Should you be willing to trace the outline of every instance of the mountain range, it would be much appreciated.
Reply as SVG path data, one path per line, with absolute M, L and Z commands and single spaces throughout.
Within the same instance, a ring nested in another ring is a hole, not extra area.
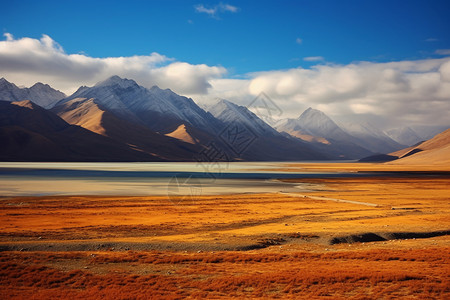
M 360 161 L 367 162 L 385 162 L 386 164 L 403 165 L 450 165 L 450 129 L 448 129 L 427 140 L 419 143 L 413 146 L 402 149 L 388 154 L 376 155 L 361 159 Z
M 430 139 L 426 141 L 422 142 L 415 146 L 406 148 L 396 152 L 391 153 L 388 155 L 398 157 L 389 164 L 398 164 L 421 165 L 429 164 L 450 165 L 450 129 L 447 129 Z
M 221 99 L 217 104 L 209 108 L 209 112 L 216 118 L 222 122 L 224 126 L 219 134 L 219 138 L 236 154 L 242 159 L 247 160 L 281 160 L 298 160 L 301 152 L 301 160 L 329 159 L 330 156 L 301 140 L 289 138 L 280 133 L 265 122 L 244 106 L 239 106 L 229 101 Z M 240 135 L 234 139 L 234 134 L 240 132 Z
M 142 87 L 132 80 L 113 76 L 91 87 L 82 86 L 74 94 L 67 96 L 45 84 L 37 83 L 30 88 L 20 88 L 4 79 L 0 79 L 0 141 L 4 146 L 0 151 L 0 160 L 51 161 L 193 161 L 239 160 L 256 161 L 357 159 L 379 153 L 390 153 L 404 148 L 414 141 L 414 131 L 382 131 L 367 123 L 336 123 L 321 111 L 309 108 L 296 119 L 281 120 L 273 127 L 248 109 L 223 99 L 207 109 L 200 108 L 192 99 L 179 95 L 168 89 L 161 89 L 156 86 L 149 88 Z
M 134 150 L 122 143 L 118 143 L 109 138 L 90 131 L 79 126 L 71 125 L 53 113 L 27 100 L 17 102 L 0 101 L 0 139 L 1 143 L 0 152 L 0 160 L 5 161 L 134 161 L 138 160 L 153 161 L 162 161 L 157 157 Z
M 19 88 L 13 83 L 8 82 L 5 78 L 0 78 L 0 100 L 11 101 L 9 102 L 15 101 L 30 100 L 34 103 L 44 108 L 50 108 L 60 100 L 67 96 L 63 93 L 54 89 L 47 84 L 44 84 L 39 82 L 35 84 L 29 88 Z

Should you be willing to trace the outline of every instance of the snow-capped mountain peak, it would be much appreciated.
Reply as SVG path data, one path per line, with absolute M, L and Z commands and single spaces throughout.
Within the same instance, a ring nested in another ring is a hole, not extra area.
M 130 79 L 122 78 L 116 75 L 113 76 L 107 79 L 96 84 L 95 87 L 117 86 L 124 89 L 131 87 L 138 87 L 138 85 L 135 81 Z
M 210 107 L 209 107 L 208 111 L 214 115 L 214 116 L 222 114 L 228 110 L 232 111 L 235 113 L 241 114 L 241 107 L 235 104 L 234 104 L 227 100 L 218 98 L 216 104 Z
M 412 128 L 408 127 L 401 127 L 399 128 L 394 128 L 386 131 L 385 133 L 391 138 L 401 144 L 409 146 L 413 145 L 423 140 Z
M 357 123 L 353 122 L 340 122 L 339 125 L 341 128 L 349 134 L 358 139 L 357 143 L 362 146 L 368 147 L 370 149 L 374 152 L 381 153 L 389 153 L 396 150 L 404 148 L 406 146 L 397 142 L 391 138 L 382 131 L 367 121 Z
M 168 127 L 178 126 L 182 123 L 188 124 L 211 131 L 215 130 L 215 120 L 212 116 L 196 105 L 192 99 L 179 95 L 168 89 L 161 89 L 155 85 L 149 89 L 139 85 L 135 81 L 121 78 L 118 76 L 112 76 L 106 80 L 98 83 L 92 87 L 86 88 L 81 88 L 71 96 L 61 101 L 60 105 L 75 98 L 84 98 L 88 99 L 93 98 L 96 103 L 101 105 L 118 116 L 125 117 L 127 120 L 145 124 L 154 131 L 164 131 L 169 129 Z
M 319 110 L 310 107 L 302 113 L 298 119 L 298 125 L 306 130 L 310 132 L 315 136 L 326 137 L 330 137 L 338 139 L 347 139 L 349 138 L 347 134 L 330 118 L 326 114 Z
M 45 108 L 50 108 L 60 100 L 64 98 L 66 95 L 59 91 L 54 89 L 47 84 L 39 83 L 34 84 L 31 88 L 21 88 L 12 83 L 8 82 L 5 78 L 0 78 L 0 100 L 4 100 L 13 102 L 14 101 L 30 100 L 36 104 Z
M 339 122 L 338 124 L 339 126 L 350 134 L 356 136 L 356 135 L 360 135 L 376 137 L 380 137 L 384 138 L 387 137 L 382 131 L 373 125 L 369 122 L 365 121 L 361 122 L 357 122 L 359 123 L 351 122 Z
M 17 89 L 21 89 L 18 87 L 13 83 L 11 83 L 4 78 L 2 78 L 4 77 L 0 78 L 0 93 L 5 90 L 8 89 L 8 90 Z M 3 100 L 8 100 L 6 99 L 0 99 Z
M 226 124 L 230 124 L 234 122 L 241 123 L 245 124 L 245 125 L 256 133 L 262 135 L 279 135 L 279 133 L 269 125 L 262 120 L 252 112 L 244 106 L 240 106 L 229 101 L 224 99 L 219 99 L 219 101 L 213 106 L 209 108 L 209 111 L 212 115 Z
M 0 84 L 10 83 L 3 77 L 1 78 L 0 79 Z
M 317 124 L 325 122 L 336 125 L 337 126 L 334 121 L 331 120 L 326 114 L 319 110 L 310 107 L 304 111 L 299 117 L 298 120 L 302 122 L 302 123 L 313 124 Z

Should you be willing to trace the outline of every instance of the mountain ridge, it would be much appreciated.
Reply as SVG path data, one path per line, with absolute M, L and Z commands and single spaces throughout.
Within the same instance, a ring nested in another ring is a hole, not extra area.
M 78 126 L 69 124 L 53 113 L 28 100 L 18 102 L 0 101 L 0 139 L 2 146 L 0 150 L 0 160 L 5 161 L 162 161 L 157 157 L 134 150 L 123 144 Z
M 169 89 L 161 89 L 157 86 L 146 88 L 137 84 L 135 80 L 112 76 L 90 87 L 84 86 L 79 87 L 76 92 L 59 100 L 46 100 L 52 106 L 45 108 L 56 117 L 42 112 L 42 107 L 32 102 L 9 101 L 12 105 L 36 111 L 34 116 L 28 120 L 17 119 L 15 124 L 4 124 L 2 138 L 11 142 L 11 136 L 27 135 L 48 148 L 51 143 L 56 150 L 65 146 L 52 144 L 53 140 L 63 141 L 47 134 L 56 131 L 51 120 L 64 120 L 66 125 L 76 125 L 69 130 L 79 135 L 74 128 L 79 127 L 95 134 L 97 142 L 105 138 L 117 148 L 125 147 L 133 153 L 138 153 L 136 160 L 157 160 L 188 161 L 197 160 L 200 153 L 205 153 L 205 149 L 215 148 L 231 160 L 301 160 L 356 159 L 379 153 L 392 153 L 404 147 L 390 137 L 384 132 L 367 122 L 353 123 L 337 123 L 321 111 L 310 107 L 304 111 L 295 119 L 283 119 L 272 127 L 245 106 L 240 106 L 226 99 L 221 99 L 214 105 L 206 109 L 201 108 L 190 98 L 178 95 Z M 1 77 L 0 82 L 0 95 L 6 95 L 12 98 L 21 93 L 33 93 L 41 98 L 46 97 L 46 91 L 56 91 L 48 85 L 39 82 L 28 88 L 20 88 Z M 420 131 L 428 134 L 436 130 L 436 126 L 427 126 Z M 240 131 L 248 136 L 236 135 Z M 7 126 L 13 126 L 15 130 L 9 130 Z M 17 114 L 17 109 L 10 111 Z
M 2 77 L 0 80 L 0 100 L 12 102 L 16 102 L 25 100 L 29 100 L 44 108 L 51 108 L 60 100 L 67 96 L 60 91 L 53 89 L 50 85 L 38 82 L 29 88 L 21 88 L 16 86 L 15 84 L 8 81 Z
M 228 142 L 229 147 L 243 159 L 247 159 L 264 160 L 261 158 L 266 157 L 270 160 L 299 160 L 322 159 L 328 159 L 328 156 L 317 149 L 300 140 L 291 140 L 278 132 L 246 107 L 235 104 L 227 100 L 222 99 L 209 109 L 213 116 L 217 118 L 225 124 L 225 129 L 220 133 L 227 145 L 228 130 L 234 133 L 241 132 L 241 143 L 235 146 L 232 142 Z M 245 152 L 241 151 L 241 144 L 246 145 Z
M 196 105 L 192 99 L 178 95 L 169 89 L 163 90 L 156 86 L 148 89 L 139 85 L 133 80 L 121 78 L 117 76 L 113 76 L 103 81 L 98 83 L 92 87 L 81 88 L 72 95 L 60 101 L 57 105 L 62 104 L 75 98 L 94 98 L 102 105 L 113 113 L 130 121 L 144 125 L 157 132 L 167 133 L 167 128 L 173 129 L 184 123 L 188 123 L 196 127 L 202 127 L 207 129 L 207 131 L 213 132 L 218 125 L 214 123 L 212 116 Z
M 356 159 L 371 155 L 371 151 L 357 144 L 357 139 L 344 131 L 329 117 L 324 113 L 316 109 L 310 107 L 303 112 L 297 119 L 285 119 L 278 122 L 274 127 L 280 132 L 285 132 L 295 138 L 310 142 L 323 152 L 337 159 Z
M 436 165 L 450 165 L 450 127 L 448 129 L 438 134 L 432 138 L 417 145 L 394 153 L 390 153 L 390 155 L 399 157 L 397 159 L 392 161 L 386 164 L 415 165 L 423 165 L 427 164 Z
M 69 123 L 74 125 L 78 125 L 97 133 L 108 137 L 118 142 L 124 143 L 136 150 L 156 156 L 164 160 L 180 161 L 181 160 L 193 160 L 194 154 L 201 150 L 201 147 L 195 147 L 179 140 L 159 134 L 144 126 L 120 118 L 98 104 L 94 98 L 87 99 L 81 98 L 76 98 L 56 106 L 51 111 L 55 113 Z

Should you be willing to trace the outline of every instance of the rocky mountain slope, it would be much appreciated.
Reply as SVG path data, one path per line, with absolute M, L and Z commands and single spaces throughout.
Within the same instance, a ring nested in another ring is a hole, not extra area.
M 78 126 L 71 125 L 53 113 L 40 107 L 28 100 L 17 102 L 0 101 L 0 156 L 0 160 L 5 161 L 162 161 L 156 156 L 134 150 L 127 145 L 98 134 Z
M 278 132 L 245 107 L 237 105 L 227 100 L 220 100 L 216 105 L 212 106 L 209 110 L 213 116 L 223 122 L 225 126 L 219 136 L 226 145 L 242 159 L 247 160 L 309 160 L 314 159 L 318 160 L 330 158 L 315 147 L 301 140 L 288 138 Z
M 50 87 L 49 85 L 38 82 L 29 88 L 18 88 L 15 84 L 8 82 L 5 78 L 0 78 L 0 100 L 13 102 L 25 100 L 29 100 L 38 105 L 45 108 L 50 108 L 54 106 L 58 101 L 66 97 L 65 94 Z

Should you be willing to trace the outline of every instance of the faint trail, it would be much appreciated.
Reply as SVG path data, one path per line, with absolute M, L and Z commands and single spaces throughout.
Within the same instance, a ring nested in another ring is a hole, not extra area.
M 318 196 L 314 196 L 299 194 L 295 193 L 283 192 L 278 192 L 281 194 L 287 195 L 289 196 L 303 198 L 307 198 L 315 200 L 319 200 L 330 201 L 347 203 L 361 205 L 374 207 L 378 207 L 380 205 L 372 203 L 355 201 L 347 200 L 332 198 Z

